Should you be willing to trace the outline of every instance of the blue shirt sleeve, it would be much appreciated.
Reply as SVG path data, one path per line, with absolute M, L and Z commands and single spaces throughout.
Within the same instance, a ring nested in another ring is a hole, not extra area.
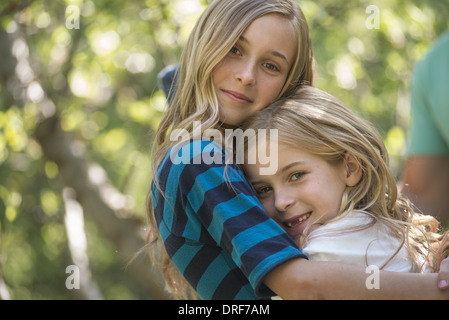
M 159 173 L 161 177 L 166 173 L 165 178 L 161 179 L 161 188 L 165 191 L 167 198 L 175 199 L 173 210 L 168 208 L 159 220 L 164 222 L 167 230 L 179 237 L 200 243 L 217 246 L 231 257 L 232 261 L 245 275 L 258 296 L 268 296 L 272 294 L 263 283 L 264 276 L 277 266 L 290 259 L 297 257 L 305 257 L 298 248 L 294 242 L 279 225 L 266 214 L 242 172 L 235 164 L 226 165 L 225 152 L 216 144 L 210 141 L 197 140 L 176 149 L 171 159 L 168 155 Z M 212 158 L 216 161 L 211 163 Z

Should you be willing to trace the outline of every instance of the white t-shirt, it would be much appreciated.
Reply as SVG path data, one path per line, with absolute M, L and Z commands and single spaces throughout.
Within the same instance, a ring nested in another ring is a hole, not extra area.
M 377 222 L 372 227 L 357 231 L 343 232 L 340 230 L 347 230 L 351 228 L 368 224 L 372 220 L 365 213 L 355 211 L 348 214 L 343 218 L 336 221 L 321 226 L 317 228 L 310 233 L 310 241 L 306 243 L 302 250 L 308 257 L 311 261 L 335 261 L 358 265 L 364 267 L 375 265 L 383 270 L 399 272 L 412 272 L 412 261 L 409 253 L 406 247 L 401 245 L 401 241 L 391 236 L 387 227 L 381 223 Z M 401 250 L 385 265 L 388 260 L 397 251 L 400 246 Z

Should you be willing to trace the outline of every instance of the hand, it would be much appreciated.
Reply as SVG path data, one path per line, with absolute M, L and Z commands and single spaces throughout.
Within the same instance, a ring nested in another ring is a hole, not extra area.
M 438 275 L 438 285 L 439 289 L 445 290 L 449 288 L 449 257 L 442 261 L 440 265 L 440 269 Z

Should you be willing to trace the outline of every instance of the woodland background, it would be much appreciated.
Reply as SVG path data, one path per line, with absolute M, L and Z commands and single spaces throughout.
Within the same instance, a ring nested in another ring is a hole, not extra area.
M 163 67 L 177 62 L 182 48 L 195 21 L 209 1 L 203 0 L 138 0 L 118 1 L 96 0 L 1 0 L 0 5 L 0 299 L 166 299 L 159 274 L 152 268 L 144 249 L 146 229 L 145 200 L 151 176 L 151 149 L 154 133 L 166 107 L 165 95 L 158 89 L 157 74 Z M 399 176 L 402 166 L 409 121 L 409 82 L 413 67 L 439 35 L 449 28 L 449 3 L 445 0 L 324 0 L 318 1 L 298 0 L 309 22 L 317 65 L 317 86 L 334 94 L 378 127 L 390 152 L 392 170 Z M 80 276 L 80 289 L 70 288 L 76 283 L 68 280 L 75 275 L 71 266 L 76 266 Z

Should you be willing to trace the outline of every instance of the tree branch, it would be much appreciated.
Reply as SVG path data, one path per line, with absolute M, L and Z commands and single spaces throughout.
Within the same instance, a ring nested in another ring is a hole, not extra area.
M 143 250 L 145 243 L 142 219 L 136 215 L 122 210 L 113 210 L 102 198 L 100 188 L 92 183 L 88 174 L 88 166 L 72 137 L 61 129 L 58 117 L 56 115 L 42 121 L 35 130 L 35 137 L 40 144 L 46 158 L 56 163 L 59 168 L 59 173 L 64 186 L 72 188 L 76 193 L 78 202 L 82 205 L 86 214 L 93 219 L 100 230 L 107 238 L 111 240 L 125 261 L 130 259 Z M 160 283 L 154 279 L 160 279 L 160 275 L 153 270 L 148 259 L 143 262 L 136 258 L 129 266 L 129 271 L 139 278 L 144 282 L 150 298 L 155 299 L 167 299 L 168 297 L 159 287 Z
M 130 259 L 140 252 L 145 245 L 145 239 L 143 230 L 144 222 L 140 217 L 124 209 L 112 208 L 102 197 L 104 185 L 92 183 L 88 173 L 89 165 L 73 136 L 61 129 L 58 111 L 49 95 L 50 91 L 36 78 L 34 72 L 32 82 L 41 86 L 45 93 L 41 101 L 37 102 L 42 110 L 34 132 L 34 137 L 41 146 L 44 157 L 54 162 L 58 165 L 61 184 L 61 190 L 67 187 L 73 189 L 76 194 L 76 200 L 82 207 L 86 215 L 93 220 L 102 234 L 112 242 L 124 263 L 124 270 L 136 278 L 135 283 L 146 291 L 149 299 L 168 299 L 159 282 L 161 278 L 157 271 L 152 269 L 149 259 L 135 259 L 129 264 Z M 9 47 L 3 49 L 12 52 L 13 43 L 21 43 L 23 50 L 14 54 L 17 60 L 22 59 L 31 69 L 32 65 L 27 54 L 28 45 L 18 31 L 11 35 L 11 41 L 7 42 Z M 23 80 L 15 68 L 15 73 L 11 76 L 16 78 L 18 84 L 25 92 L 32 80 Z M 29 102 L 26 94 L 11 95 L 16 105 L 24 105 Z M 64 66 L 63 71 L 65 75 L 69 72 L 70 66 Z M 77 47 L 77 42 L 82 38 L 80 34 L 72 45 Z M 68 59 L 67 64 L 71 64 L 71 59 Z M 72 47 L 71 54 L 76 51 Z M 63 90 L 68 90 L 66 86 Z

